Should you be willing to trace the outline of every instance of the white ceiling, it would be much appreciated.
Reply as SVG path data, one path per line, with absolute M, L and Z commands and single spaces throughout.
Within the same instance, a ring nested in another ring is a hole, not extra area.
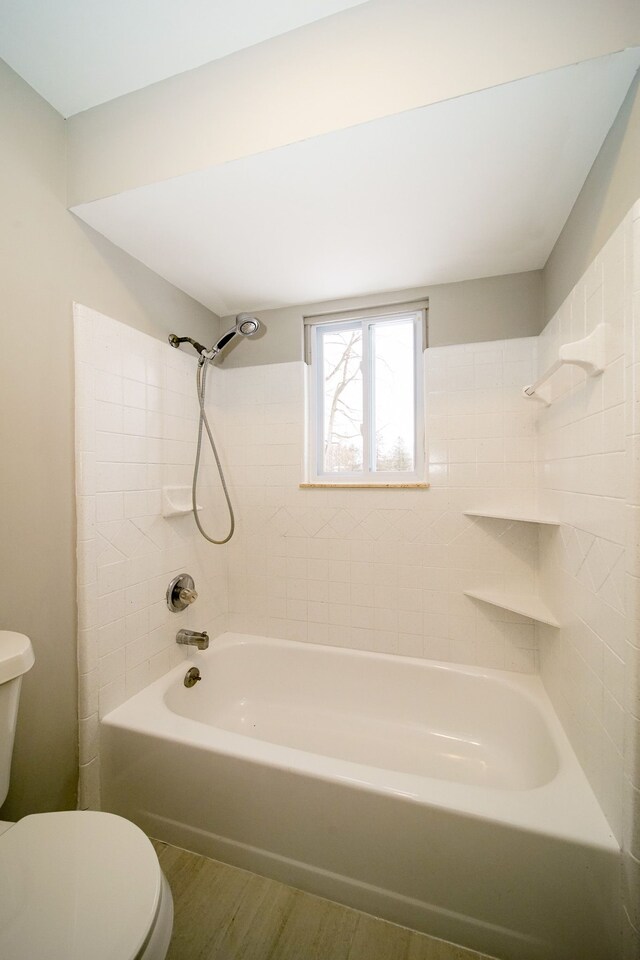
M 35 0 L 0 0 L 0 56 L 22 77 L 65 117 L 276 36 L 350 7 L 360 5 L 364 0 L 190 0 Z
M 553 246 L 640 63 L 640 50 L 635 49 L 340 131 L 80 206 L 74 212 L 106 237 L 220 315 L 246 310 L 303 303 L 542 268 Z

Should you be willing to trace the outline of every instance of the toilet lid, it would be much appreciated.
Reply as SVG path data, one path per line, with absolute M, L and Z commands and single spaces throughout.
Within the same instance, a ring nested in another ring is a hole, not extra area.
M 0 836 L 0 958 L 7 960 L 134 960 L 142 949 L 154 923 L 160 899 L 161 871 L 155 852 L 148 838 L 133 824 L 115 815 L 86 811 L 75 811 L 27 816 Z

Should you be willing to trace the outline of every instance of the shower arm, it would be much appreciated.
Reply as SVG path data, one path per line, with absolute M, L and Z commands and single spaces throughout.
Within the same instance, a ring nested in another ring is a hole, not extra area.
M 170 334 L 168 338 L 170 345 L 177 349 L 181 343 L 189 342 L 199 354 L 204 355 L 208 353 L 207 348 L 198 342 L 188 336 L 180 337 L 174 334 Z

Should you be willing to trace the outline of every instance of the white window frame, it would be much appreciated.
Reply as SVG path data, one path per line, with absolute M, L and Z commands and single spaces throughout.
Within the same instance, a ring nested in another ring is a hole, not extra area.
M 383 485 L 423 483 L 425 476 L 424 385 L 423 351 L 426 347 L 426 306 L 421 308 L 404 310 L 389 308 L 384 312 L 377 310 L 356 312 L 352 314 L 340 314 L 334 317 L 305 318 L 305 356 L 308 366 L 307 470 L 307 479 L 310 483 Z M 378 471 L 373 468 L 372 424 L 375 406 L 375 383 L 373 377 L 373 358 L 371 348 L 371 329 L 378 324 L 387 324 L 393 320 L 413 322 L 414 344 L 414 471 Z M 324 392 L 322 342 L 322 334 L 330 328 L 336 331 L 357 328 L 362 328 L 363 423 L 362 427 L 363 447 L 363 470 L 327 472 L 320 469 L 323 462 L 324 428 L 320 418 L 324 415 Z

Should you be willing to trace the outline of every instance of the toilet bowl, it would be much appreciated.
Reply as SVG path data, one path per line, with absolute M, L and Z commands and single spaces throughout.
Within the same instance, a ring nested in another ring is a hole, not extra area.
M 151 842 L 139 828 L 119 816 L 93 811 L 68 811 L 30 815 L 15 823 L 0 822 L 0 959 L 5 960 L 164 960 L 170 942 L 173 919 L 172 895 Z M 28 637 L 0 630 L 0 805 L 5 799 L 14 734 L 21 677 L 35 662 Z

